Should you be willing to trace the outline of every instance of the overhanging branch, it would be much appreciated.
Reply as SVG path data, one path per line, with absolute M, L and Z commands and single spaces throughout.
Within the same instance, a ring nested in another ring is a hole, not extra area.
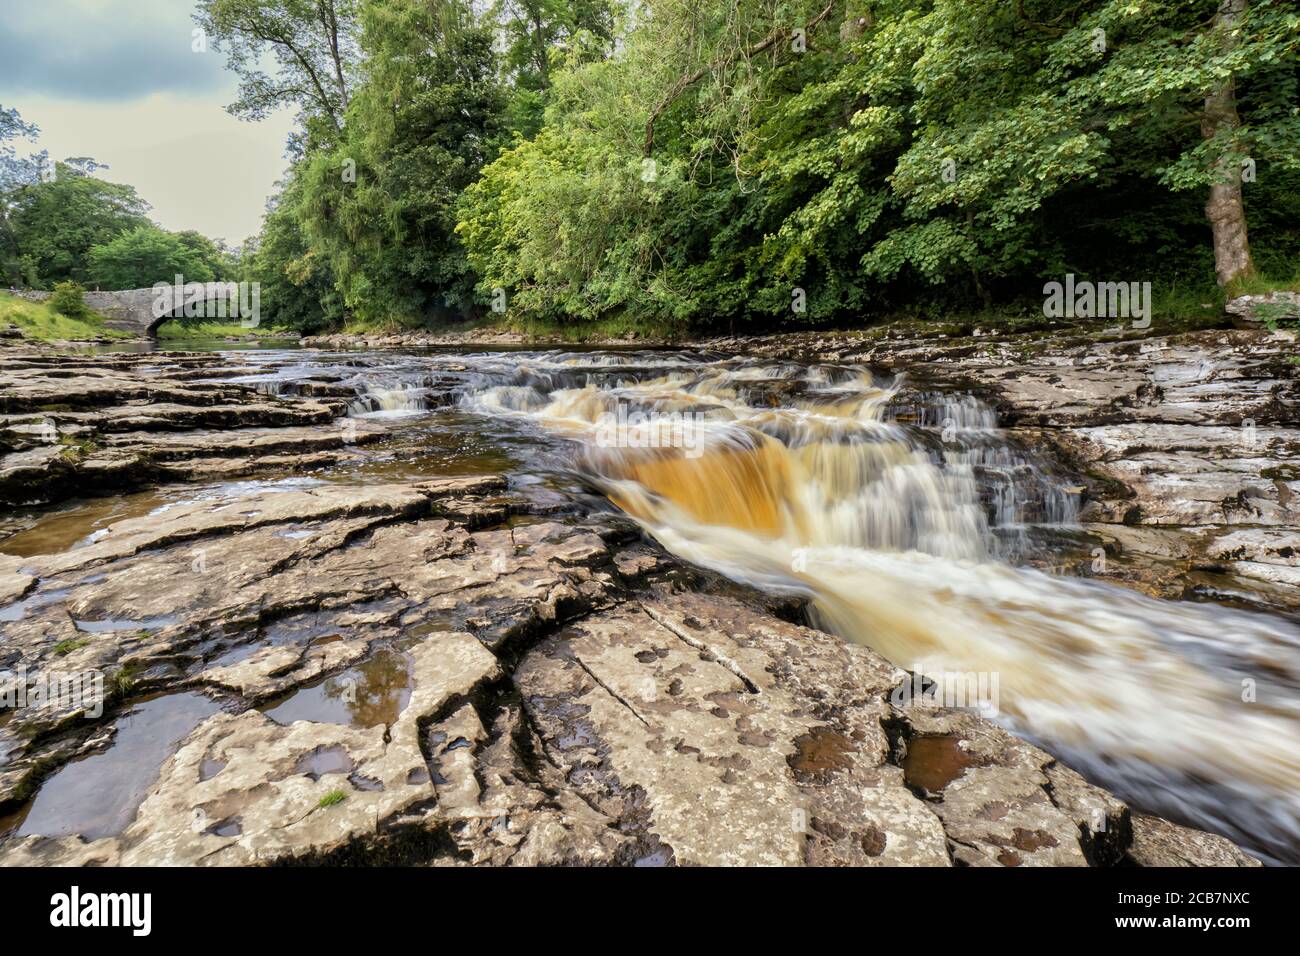
M 647 120 L 644 148 L 644 156 L 649 157 L 653 151 L 654 139 L 654 125 L 657 119 L 679 95 L 709 74 L 733 62 L 740 53 L 731 52 L 688 75 L 680 78 L 672 85 L 651 112 Z M 760 42 L 742 52 L 746 58 L 755 56 L 774 46 L 778 41 L 793 35 L 793 28 L 778 28 L 770 33 Z M 832 0 L 804 29 L 810 34 L 833 10 L 836 0 Z

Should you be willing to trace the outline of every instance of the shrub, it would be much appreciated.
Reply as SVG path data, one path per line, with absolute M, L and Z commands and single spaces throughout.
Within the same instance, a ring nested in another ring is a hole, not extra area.
M 85 291 L 83 287 L 77 283 L 70 281 L 66 281 L 56 284 L 48 301 L 51 308 L 58 313 L 70 318 L 81 319 L 89 316 L 89 310 L 85 304 L 83 296 Z

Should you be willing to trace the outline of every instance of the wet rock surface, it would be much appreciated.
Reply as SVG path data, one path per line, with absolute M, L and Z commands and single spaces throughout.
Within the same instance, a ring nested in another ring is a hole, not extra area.
M 1265 294 L 1243 295 L 1230 299 L 1225 305 L 1225 310 L 1234 320 L 1237 325 L 1248 328 L 1274 324 L 1283 319 L 1293 321 L 1300 317 L 1300 293 L 1277 290 Z
M 45 504 L 89 493 L 109 493 L 148 483 L 242 476 L 274 468 L 289 470 L 344 461 L 353 447 L 378 438 L 384 433 L 367 422 L 343 421 L 347 403 L 345 396 L 276 396 L 261 394 L 251 385 L 227 383 L 254 370 L 239 359 L 217 353 L 126 353 L 71 357 L 42 352 L 6 351 L 0 364 L 0 506 Z
M 100 721 L 58 711 L 15 710 L 4 724 L 0 795 L 10 813 L 56 797 L 65 767 L 113 747 L 116 728 L 145 697 L 198 692 L 217 705 L 160 764 L 135 768 L 150 785 L 123 830 L 93 839 L 15 832 L 0 853 L 4 862 L 158 864 L 313 862 L 371 859 L 459 863 L 1055 865 L 1120 862 L 1133 842 L 1127 807 L 1037 750 L 974 715 L 898 709 L 888 696 L 905 676 L 870 651 L 773 616 L 754 598 L 718 590 L 632 537 L 618 520 L 469 527 L 433 514 L 501 495 L 501 480 L 487 477 L 397 486 L 341 487 L 201 506 L 123 522 L 93 545 L 62 556 L 6 559 L 34 582 L 21 618 L 5 623 L 6 668 L 111 674 L 115 697 Z M 940 736 L 972 757 L 955 777 L 907 758 Z M 1177 843 L 1185 859 L 1236 852 L 1217 837 Z M 286 701 L 324 687 L 319 701 L 301 705 L 302 719 L 275 719 Z M 407 664 L 371 675 L 355 666 L 386 652 Z M 307 538 L 277 535 L 289 526 L 313 531 Z M 321 707 L 331 693 L 340 704 L 336 715 Z
M 972 713 L 898 704 L 894 689 L 911 678 L 875 653 L 804 625 L 799 610 L 677 562 L 619 515 L 562 513 L 545 497 L 490 474 L 398 481 L 248 488 L 236 496 L 197 497 L 114 519 L 74 549 L 0 556 L 0 669 L 7 681 L 95 673 L 105 680 L 102 714 L 81 700 L 0 712 L 0 864 L 192 865 L 395 862 L 443 865 L 1254 865 L 1226 839 L 1140 816 L 1039 749 Z M 60 381 L 41 356 L 8 360 L 4 368 L 7 458 L 42 448 L 18 431 L 35 414 L 50 416 L 59 430 L 94 429 L 95 452 L 123 463 L 126 485 L 178 477 L 160 464 L 207 461 L 276 468 L 278 455 L 349 454 L 348 448 L 309 446 L 337 429 L 338 398 L 271 398 L 221 381 L 242 374 L 225 355 L 89 359 Z M 109 817 L 81 820 L 88 781 L 107 779 L 121 796 Z M 199 411 L 236 407 L 234 428 L 208 428 Z

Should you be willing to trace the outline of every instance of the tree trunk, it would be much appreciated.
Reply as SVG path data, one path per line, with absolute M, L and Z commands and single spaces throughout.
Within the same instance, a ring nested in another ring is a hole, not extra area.
M 322 2 L 321 8 L 323 24 L 325 28 L 335 72 L 335 79 L 341 102 L 340 112 L 346 112 L 349 105 L 349 97 L 344 75 L 340 49 L 338 20 L 333 0 L 328 0 L 327 4 Z
M 1214 180 L 1205 209 L 1211 226 L 1217 280 L 1220 286 L 1225 286 L 1237 279 L 1254 274 L 1254 267 L 1249 248 L 1246 219 L 1242 199 L 1241 170 L 1229 156 L 1222 156 L 1215 165 Z M 1203 138 L 1211 140 L 1221 133 L 1236 130 L 1240 125 L 1235 96 L 1235 81 L 1230 75 L 1206 97 L 1201 126 Z M 1221 0 L 1215 19 L 1214 28 L 1220 35 L 1223 49 L 1230 49 L 1235 43 L 1230 33 L 1236 22 L 1245 12 L 1248 0 Z
M 845 15 L 840 28 L 840 36 L 845 42 L 849 42 L 860 37 L 873 26 L 873 15 L 865 3 L 860 0 L 850 0 L 846 5 Z

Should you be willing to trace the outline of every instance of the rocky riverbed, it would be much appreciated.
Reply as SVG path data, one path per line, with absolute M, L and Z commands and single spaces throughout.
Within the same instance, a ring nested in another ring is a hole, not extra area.
M 401 862 L 459 864 L 1255 865 L 1228 840 L 1136 811 L 1038 748 L 970 711 L 900 704 L 896 690 L 911 678 L 872 650 L 810 627 L 799 599 L 757 592 L 675 558 L 580 482 L 534 481 L 475 444 L 487 426 L 477 420 L 406 439 L 382 408 L 365 415 L 354 387 L 339 374 L 300 373 L 267 388 L 294 354 L 162 353 L 66 357 L 12 349 L 0 355 L 0 589 L 0 666 L 14 683 L 40 675 L 102 674 L 102 714 L 83 701 L 5 710 L 0 725 L 0 862 L 117 865 Z M 1213 338 L 1114 344 L 1081 355 L 1070 342 L 1050 343 L 1031 357 L 961 343 L 782 340 L 709 343 L 711 347 L 905 367 L 989 395 L 1018 436 L 1049 448 L 1081 474 L 1084 526 L 1102 541 L 1116 579 L 1152 593 L 1295 608 L 1295 392 L 1288 344 L 1259 333 L 1213 333 Z M 458 365 L 421 380 L 421 408 L 453 404 Z M 1251 419 L 1259 447 L 1228 443 Z M 541 452 L 526 444 L 501 455 L 524 461 Z

